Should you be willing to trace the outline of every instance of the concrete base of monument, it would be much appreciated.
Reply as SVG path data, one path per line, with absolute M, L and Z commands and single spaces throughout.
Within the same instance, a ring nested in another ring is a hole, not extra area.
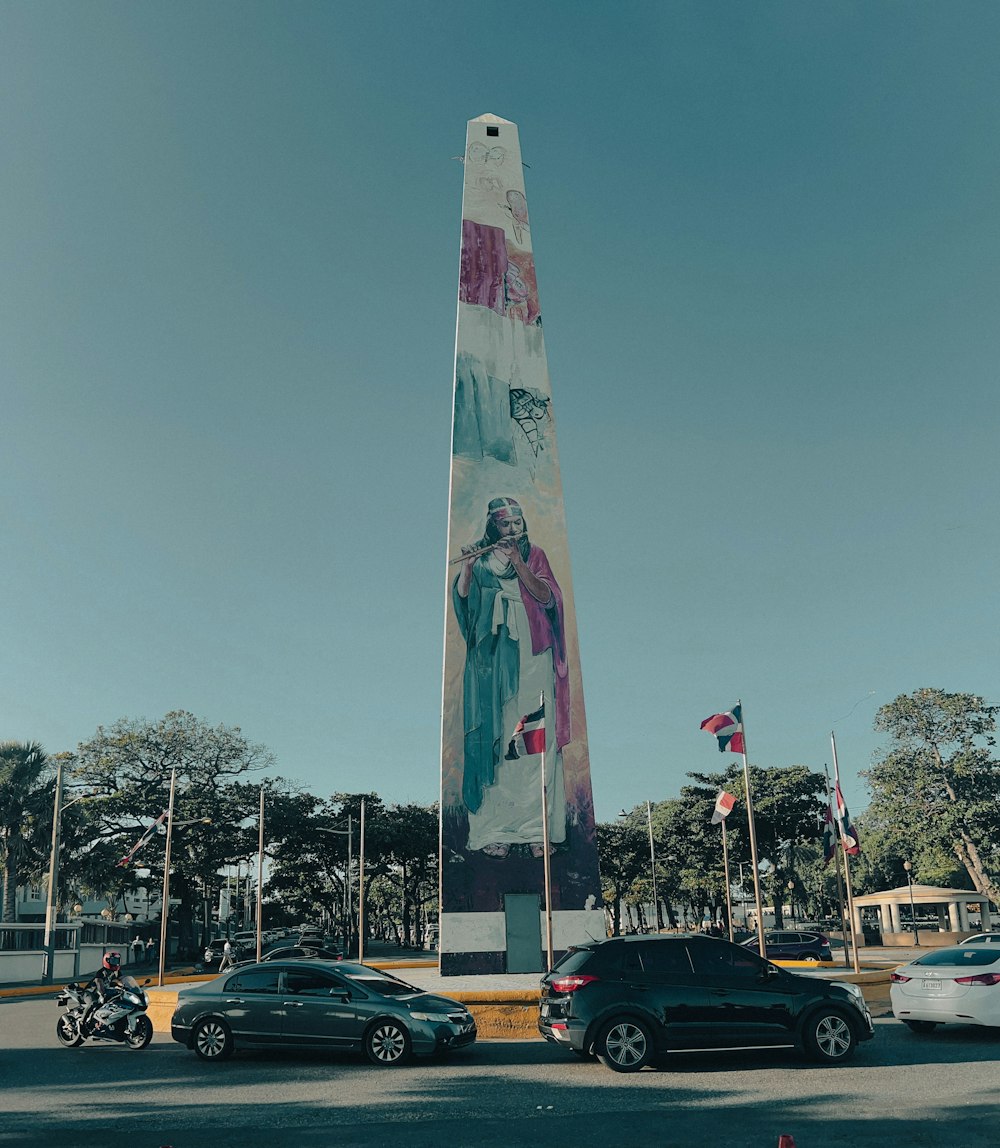
M 466 976 L 502 976 L 511 962 L 508 955 L 508 928 L 510 923 L 505 912 L 444 912 L 440 914 L 438 946 L 441 974 L 447 978 Z M 603 909 L 584 908 L 552 911 L 552 946 L 556 959 L 573 946 L 592 943 L 606 939 L 606 919 Z M 533 946 L 539 965 L 536 977 L 541 975 L 541 958 L 546 945 L 547 925 L 545 913 L 540 909 L 538 913 L 538 939 L 536 947 L 529 944 L 526 934 L 521 938 L 520 955 L 523 959 L 525 949 Z M 521 967 L 531 963 L 522 961 Z

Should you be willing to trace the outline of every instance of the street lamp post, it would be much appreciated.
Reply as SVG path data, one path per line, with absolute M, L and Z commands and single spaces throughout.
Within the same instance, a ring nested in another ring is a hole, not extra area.
M 647 823 L 650 849 L 653 901 L 655 931 L 659 935 L 660 927 L 660 919 L 656 877 L 656 860 L 650 802 L 647 798 Z
M 53 984 L 54 972 L 55 942 L 56 885 L 58 858 L 60 847 L 60 829 L 63 763 L 60 759 L 57 765 L 49 872 L 46 911 L 45 934 L 45 962 L 43 972 L 43 984 Z
M 64 804 L 62 800 L 63 792 L 63 762 L 60 758 L 57 764 L 48 883 L 44 940 L 45 956 L 42 983 L 51 984 L 54 978 L 55 943 L 57 920 L 57 886 L 59 855 L 61 848 L 61 818 L 64 810 L 77 802 L 93 796 L 90 792 L 85 793 Z
M 344 894 L 344 951 L 347 956 L 349 948 L 353 906 L 352 885 L 353 861 L 352 849 L 353 833 L 353 821 L 352 814 L 348 813 L 347 817 L 348 829 L 318 828 L 315 830 L 321 833 L 347 836 L 347 864 Z
M 161 909 L 161 921 L 158 978 L 158 986 L 162 987 L 164 982 L 166 955 L 168 940 L 169 889 L 172 837 L 173 829 L 193 824 L 211 824 L 211 818 L 198 818 L 174 824 L 174 811 L 176 784 L 176 766 L 171 771 L 170 787 L 167 819 L 164 870 Z
M 161 909 L 161 927 L 159 953 L 158 980 L 158 986 L 163 987 L 164 979 L 168 928 L 169 884 L 174 804 L 176 785 L 176 768 L 172 768 L 171 775 L 169 797 Z
M 903 867 L 907 878 L 909 889 L 909 895 L 911 907 L 911 924 L 914 937 L 914 943 L 915 947 L 920 947 L 919 935 L 916 920 L 912 878 L 911 874 L 912 868 L 912 863 L 908 860 L 903 862 Z

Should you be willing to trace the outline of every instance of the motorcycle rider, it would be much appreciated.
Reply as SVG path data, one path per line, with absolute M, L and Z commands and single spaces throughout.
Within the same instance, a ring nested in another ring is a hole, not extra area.
M 93 978 L 84 987 L 87 996 L 88 1004 L 84 1017 L 85 1024 L 91 1019 L 98 1008 L 104 1004 L 110 994 L 117 991 L 122 987 L 121 976 L 121 954 L 115 950 L 104 953 L 102 965 Z M 103 1027 L 100 1021 L 95 1021 L 95 1028 Z

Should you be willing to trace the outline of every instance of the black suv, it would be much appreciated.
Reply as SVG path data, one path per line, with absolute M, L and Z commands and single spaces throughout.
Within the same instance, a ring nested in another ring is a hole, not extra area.
M 546 1040 L 585 1056 L 595 1054 L 608 1067 L 619 1072 L 638 1071 L 660 1054 L 679 1051 L 794 1046 L 819 1062 L 838 1063 L 852 1055 L 858 1042 L 874 1037 L 872 1018 L 858 986 L 792 974 L 727 941 L 696 935 L 667 937 L 620 937 L 570 949 L 541 982 L 539 1030 Z

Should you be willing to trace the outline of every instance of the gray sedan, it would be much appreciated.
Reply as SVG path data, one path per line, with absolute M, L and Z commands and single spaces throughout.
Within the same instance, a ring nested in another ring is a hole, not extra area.
M 463 1005 L 447 998 L 429 994 L 379 970 L 355 963 L 309 960 L 245 964 L 209 982 L 181 988 L 171 1022 L 171 1036 L 207 1061 L 220 1061 L 229 1057 L 237 1046 L 305 1047 L 338 1050 L 363 1050 L 374 1065 L 401 1065 L 413 1055 L 425 1056 L 474 1043 L 477 1033 L 475 1020 Z

